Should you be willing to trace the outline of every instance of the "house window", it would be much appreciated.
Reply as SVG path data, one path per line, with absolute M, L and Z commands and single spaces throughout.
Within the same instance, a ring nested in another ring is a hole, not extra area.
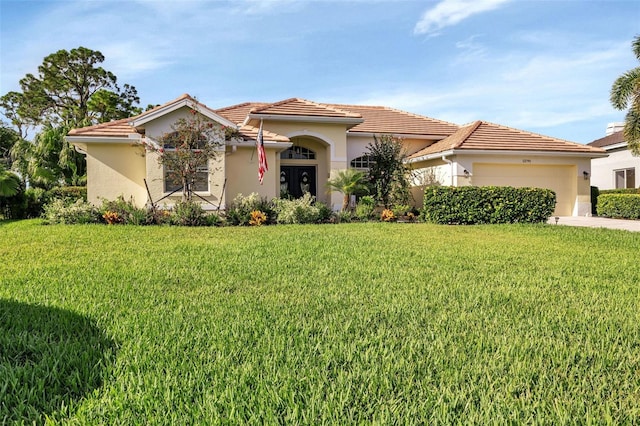
M 315 151 L 309 149 L 304 147 L 298 146 L 293 146 L 282 152 L 280 158 L 283 159 L 295 159 L 312 160 L 316 160 L 316 155 Z
M 629 169 L 616 170 L 614 171 L 615 183 L 615 189 L 626 188 L 636 188 L 635 181 L 635 168 L 627 168 Z
M 201 192 L 209 192 L 209 183 L 208 181 L 209 173 L 207 161 L 205 160 L 204 164 L 198 167 L 194 176 L 194 181 L 191 183 L 192 187 L 192 191 Z M 172 169 L 165 164 L 164 171 L 164 182 L 165 192 L 172 192 L 181 190 L 182 186 L 180 178 L 174 174 Z M 164 155 L 171 155 L 169 152 Z
M 374 162 L 369 155 L 365 155 L 355 158 L 350 162 L 350 166 L 353 168 L 358 169 L 365 169 L 367 170 L 371 168 L 371 166 Z

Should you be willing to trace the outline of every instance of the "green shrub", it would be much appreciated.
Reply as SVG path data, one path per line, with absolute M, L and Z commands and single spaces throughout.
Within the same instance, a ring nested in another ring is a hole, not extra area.
M 59 199 L 64 201 L 68 204 L 74 203 L 80 199 L 87 202 L 87 190 L 86 186 L 66 186 L 64 187 L 55 187 L 49 190 L 46 195 L 47 201 L 51 200 L 55 200 Z
M 374 197 L 370 196 L 362 196 L 359 200 L 356 206 L 355 212 L 355 216 L 360 220 L 364 221 L 369 220 L 373 217 L 376 204 Z
M 207 226 L 207 220 L 205 212 L 200 203 L 190 200 L 188 201 L 179 201 L 175 203 L 171 216 L 171 223 L 175 225 L 186 226 Z
M 613 189 L 601 190 L 600 189 L 599 194 L 640 194 L 640 188 L 621 188 L 617 189 Z
M 205 214 L 205 222 L 206 226 L 222 226 L 224 225 L 224 221 L 220 216 L 219 214 L 215 213 Z
M 81 199 L 75 200 L 77 201 L 69 205 L 64 199 L 56 199 L 44 206 L 44 215 L 45 223 L 52 224 L 77 224 L 96 223 L 100 221 L 100 213 L 98 209 L 91 204 Z
M 320 208 L 316 205 L 314 205 L 314 197 L 309 193 L 305 193 L 301 198 L 292 200 L 282 199 L 274 200 L 275 204 L 275 209 L 277 216 L 277 223 L 284 224 L 299 224 L 318 223 L 321 218 Z
M 340 211 L 336 213 L 335 218 L 335 222 L 338 223 L 349 223 L 353 220 L 353 216 L 351 212 L 347 210 L 343 211 Z
M 602 193 L 598 196 L 597 207 L 597 214 L 600 216 L 615 218 L 634 219 L 640 219 L 640 194 L 614 193 Z
M 320 223 L 328 223 L 332 222 L 335 214 L 331 207 L 327 203 L 315 201 L 315 205 L 318 209 L 319 214 L 318 221 Z
M 444 224 L 484 224 L 507 223 L 541 223 L 546 222 L 553 212 L 556 201 L 555 193 L 549 189 L 531 188 L 496 187 L 492 186 L 482 187 L 467 186 L 463 187 L 428 187 L 425 191 L 422 219 L 429 222 Z
M 231 203 L 227 206 L 226 213 L 226 218 L 229 224 L 233 225 L 248 226 L 251 220 L 251 212 L 256 211 L 262 211 L 267 217 L 266 224 L 272 223 L 274 222 L 275 214 L 273 204 L 269 202 L 256 193 L 253 193 L 247 196 L 243 196 L 243 194 L 238 194 Z
M 123 196 L 119 196 L 116 200 L 104 200 L 99 210 L 101 215 L 106 222 L 110 224 L 121 223 L 121 224 L 140 225 L 144 225 L 153 222 L 146 209 L 137 207 L 134 202 L 133 198 L 125 200 Z

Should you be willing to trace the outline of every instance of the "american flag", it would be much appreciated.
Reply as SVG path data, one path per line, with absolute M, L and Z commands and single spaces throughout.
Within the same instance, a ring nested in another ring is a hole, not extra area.
M 263 134 L 263 125 L 262 121 L 261 121 L 257 139 L 258 164 L 258 176 L 260 184 L 262 185 L 265 172 L 268 171 L 268 166 L 264 147 Z

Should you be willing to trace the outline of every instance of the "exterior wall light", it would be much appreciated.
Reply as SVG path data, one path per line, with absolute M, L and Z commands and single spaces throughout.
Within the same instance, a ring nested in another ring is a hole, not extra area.
M 466 169 L 465 168 L 463 172 L 465 176 L 465 177 L 469 177 L 470 176 L 470 172 Z
M 584 180 L 588 180 L 590 175 L 588 171 L 583 171 L 583 174 Z

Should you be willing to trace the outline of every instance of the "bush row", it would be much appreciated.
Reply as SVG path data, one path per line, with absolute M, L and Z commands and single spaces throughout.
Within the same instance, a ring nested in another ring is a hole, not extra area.
M 601 192 L 597 200 L 597 214 L 600 216 L 613 218 L 636 219 L 640 219 L 640 194 L 636 193 L 613 193 L 602 191 Z
M 509 223 L 545 223 L 553 213 L 556 202 L 556 195 L 552 190 L 535 188 L 493 187 L 492 186 L 482 187 L 467 186 L 463 187 L 450 187 L 436 186 L 425 189 L 422 217 L 425 221 L 443 224 L 486 224 Z
M 72 203 L 78 200 L 87 200 L 87 191 L 86 187 L 57 187 L 49 190 L 48 191 L 40 188 L 29 188 L 10 197 L 0 197 L 0 215 L 7 219 L 17 219 L 36 218 L 41 216 L 44 211 L 44 206 L 53 202 L 56 200 L 60 200 L 65 203 Z
M 219 226 L 223 225 L 250 226 L 273 224 L 294 224 L 331 223 L 372 220 L 393 221 L 402 216 L 410 220 L 416 217 L 408 206 L 398 206 L 376 214 L 373 197 L 363 197 L 358 204 L 355 213 L 347 212 L 334 213 L 326 203 L 316 202 L 309 193 L 299 199 L 274 199 L 270 201 L 254 193 L 247 196 L 240 194 L 230 203 L 224 215 L 205 211 L 199 202 L 178 202 L 170 209 L 154 208 L 150 209 L 137 207 L 132 200 L 126 200 L 122 197 L 112 201 L 104 200 L 101 206 L 97 207 L 81 199 L 72 202 L 64 199 L 57 199 L 45 206 L 43 217 L 47 224 L 99 223 L 143 225 L 162 224 L 189 226 Z

